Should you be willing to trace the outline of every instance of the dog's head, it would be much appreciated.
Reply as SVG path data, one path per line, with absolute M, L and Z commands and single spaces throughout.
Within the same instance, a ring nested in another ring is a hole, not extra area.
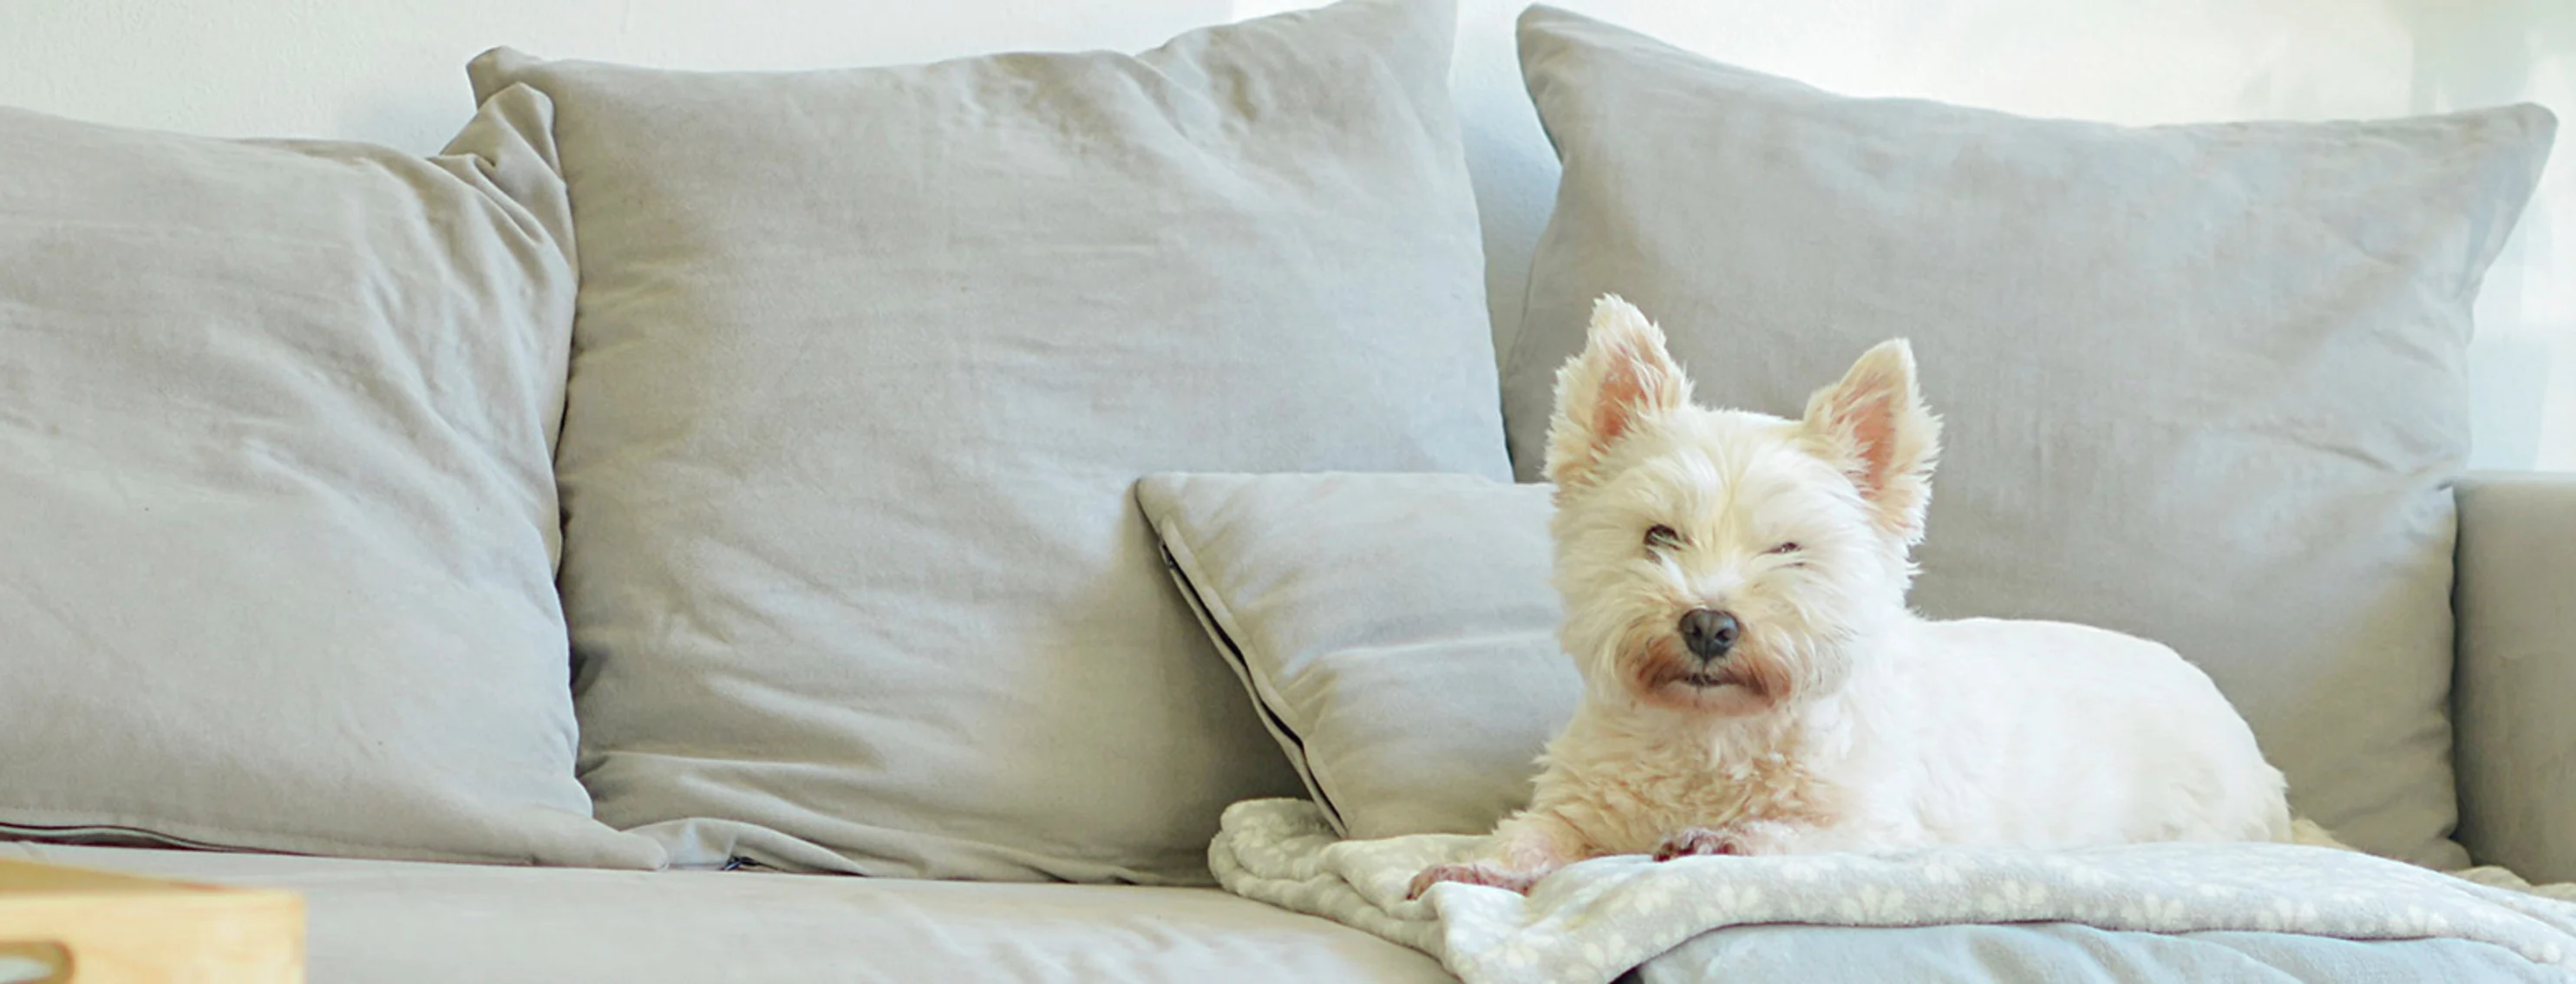
M 1902 614 L 1913 570 L 1907 554 L 1922 533 L 1940 425 L 1919 398 L 1910 346 L 1891 339 L 1867 351 L 1839 382 L 1813 393 L 1802 420 L 1693 406 L 1690 383 L 1666 350 L 1663 333 L 1633 306 L 1612 295 L 1597 302 L 1584 350 L 1560 369 L 1545 471 L 1556 487 L 1556 580 L 1567 614 L 1560 638 L 1596 694 L 1671 710 L 1730 716 L 1756 715 L 1832 692 L 1849 674 L 1851 642 Z

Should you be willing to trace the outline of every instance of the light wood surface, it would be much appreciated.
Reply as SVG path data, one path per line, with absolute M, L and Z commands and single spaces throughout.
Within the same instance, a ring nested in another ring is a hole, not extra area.
M 23 968 L 50 961 L 56 975 L 38 980 L 68 984 L 300 984 L 304 979 L 304 907 L 300 897 L 288 892 L 179 883 L 124 874 L 0 859 L 0 968 Z

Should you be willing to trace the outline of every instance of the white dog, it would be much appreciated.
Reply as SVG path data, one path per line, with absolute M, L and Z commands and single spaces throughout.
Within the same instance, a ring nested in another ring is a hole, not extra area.
M 2289 813 L 2283 774 L 2266 762 L 2250 729 L 2205 674 L 2162 645 L 2102 629 L 2039 621 L 1928 621 L 1908 610 L 1909 548 L 1922 536 L 1940 424 L 1919 399 L 1909 344 L 1895 339 L 1867 351 L 1840 382 L 1812 395 L 1802 420 L 1699 408 L 1659 329 L 1624 300 L 1598 301 L 1584 350 L 1560 371 L 1545 473 L 1557 486 L 1555 582 L 1568 613 L 1559 636 L 1586 684 L 1579 710 L 1542 756 L 1533 805 L 1502 822 L 1484 859 L 1422 871 L 1412 890 L 1456 880 L 1523 891 L 1553 869 L 1593 856 L 1902 851 L 1940 844 L 2057 848 L 2140 841 L 2332 841 Z

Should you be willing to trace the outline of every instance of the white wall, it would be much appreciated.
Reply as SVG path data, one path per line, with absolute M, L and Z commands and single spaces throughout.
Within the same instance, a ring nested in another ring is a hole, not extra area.
M 106 122 L 224 135 L 323 136 L 368 139 L 424 152 L 437 148 L 470 109 L 461 64 L 484 47 L 505 43 L 545 57 L 583 57 L 690 68 L 795 68 L 921 60 L 1013 48 L 1144 48 L 1191 26 L 1307 5 L 1296 0 L 369 0 L 0 0 L 0 103 Z M 1801 0 L 1559 0 L 1729 61 L 1855 94 L 1925 96 L 2021 112 L 2139 123 L 2262 117 L 2310 118 L 2395 115 L 2530 99 L 2553 107 L 2576 132 L 2576 0 Z M 2507 255 L 2487 281 L 2473 358 L 2478 466 L 2576 469 L 2576 185 L 2576 149 L 2562 149 Z M 1545 215 L 1554 166 L 1517 83 L 1509 26 L 1522 0 L 1464 0 L 1457 82 L 1487 220 L 1498 312 L 1516 312 L 1520 271 Z

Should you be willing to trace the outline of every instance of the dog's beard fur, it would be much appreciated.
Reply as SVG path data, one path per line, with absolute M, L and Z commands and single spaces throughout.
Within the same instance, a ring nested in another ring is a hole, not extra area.
M 1583 661 L 1595 667 L 1585 675 L 1598 696 L 1615 694 L 1646 706 L 1665 710 L 1735 716 L 1759 713 L 1830 694 L 1848 674 L 1851 633 L 1832 629 L 1817 631 L 1753 625 L 1725 659 L 1710 661 L 1692 655 L 1674 627 L 1684 607 L 1654 606 L 1643 617 L 1629 618 L 1586 642 L 1589 619 L 1570 619 L 1564 640 L 1570 650 L 1593 654 Z
M 1762 712 L 1827 691 L 1842 678 L 1842 655 L 1835 646 L 1818 644 L 1792 633 L 1754 625 L 1726 659 L 1706 662 L 1691 653 L 1674 626 L 1691 605 L 1650 605 L 1640 615 L 1623 615 L 1614 605 L 1587 608 L 1588 618 L 1569 619 L 1565 636 L 1568 649 L 1592 654 L 1585 662 L 1597 667 L 1588 673 L 1597 692 L 1613 693 L 1662 710 L 1735 716 Z M 1591 622 L 1610 623 L 1595 631 Z

